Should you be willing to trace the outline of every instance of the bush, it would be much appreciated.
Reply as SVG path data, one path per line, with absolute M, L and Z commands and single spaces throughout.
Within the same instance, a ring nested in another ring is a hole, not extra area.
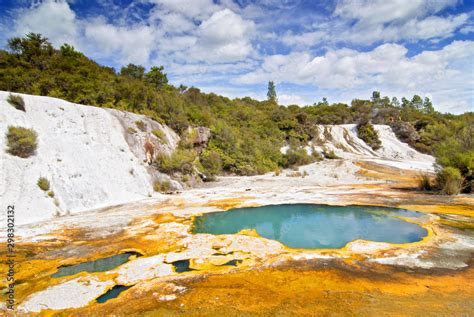
M 158 170 L 164 173 L 171 173 L 180 172 L 184 174 L 192 174 L 194 170 L 194 161 L 196 158 L 196 153 L 192 150 L 182 149 L 178 149 L 170 156 L 161 153 L 156 156 L 155 160 L 155 164 Z
M 377 150 L 380 149 L 382 144 L 379 138 L 378 134 L 375 130 L 373 126 L 370 122 L 365 122 L 367 123 L 361 123 L 357 125 L 357 129 L 358 137 L 368 144 L 373 150 Z
M 42 190 L 44 191 L 48 191 L 50 188 L 50 184 L 49 180 L 44 177 L 40 177 L 37 182 L 38 187 Z
M 288 167 L 304 165 L 312 163 L 314 161 L 314 157 L 309 155 L 308 154 L 305 148 L 300 148 L 296 149 L 290 148 L 284 156 L 285 161 L 283 165 L 284 167 Z
M 154 191 L 164 193 L 170 192 L 172 190 L 172 186 L 170 181 L 168 180 L 161 181 L 159 180 L 155 180 L 153 184 L 153 187 Z
M 217 152 L 213 151 L 205 151 L 202 155 L 200 159 L 200 161 L 205 170 L 205 173 L 207 176 L 219 174 L 221 172 L 222 168 L 222 160 L 220 156 Z
M 48 194 L 49 197 L 54 198 L 55 195 L 53 191 L 49 191 Z
M 337 156 L 334 152 L 334 150 L 329 150 L 326 148 L 324 149 L 323 150 L 323 156 L 327 159 L 338 159 L 341 158 Z
M 26 112 L 24 100 L 21 95 L 15 95 L 9 94 L 8 99 L 7 97 L 7 102 L 17 109 Z
M 7 142 L 7 152 L 11 154 L 22 158 L 26 158 L 34 154 L 37 148 L 37 134 L 33 129 L 29 129 L 21 127 L 9 126 L 6 134 Z
M 442 191 L 443 194 L 450 195 L 454 195 L 458 194 L 462 191 L 464 179 L 458 169 L 453 167 L 446 167 L 437 173 L 437 177 L 436 179 L 438 188 Z
M 418 185 L 419 189 L 423 191 L 427 191 L 432 190 L 432 188 L 431 179 L 429 175 L 425 174 L 420 174 L 418 178 Z
M 137 133 L 137 130 L 132 127 L 128 127 L 127 131 L 129 132 L 127 133 L 133 134 Z

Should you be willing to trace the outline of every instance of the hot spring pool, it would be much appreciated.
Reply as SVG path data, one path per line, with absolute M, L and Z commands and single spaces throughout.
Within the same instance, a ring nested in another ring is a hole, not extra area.
M 289 247 L 294 248 L 341 248 L 351 241 L 359 239 L 381 242 L 398 243 L 404 243 L 420 241 L 427 235 L 427 230 L 418 225 L 403 220 L 397 217 L 419 217 L 423 214 L 406 210 L 392 208 L 361 206 L 335 206 L 304 204 L 290 204 L 286 205 L 269 205 L 260 207 L 235 209 L 223 212 L 208 213 L 195 218 L 193 229 L 194 233 L 227 234 L 234 234 L 244 229 L 255 229 L 260 236 L 279 241 Z

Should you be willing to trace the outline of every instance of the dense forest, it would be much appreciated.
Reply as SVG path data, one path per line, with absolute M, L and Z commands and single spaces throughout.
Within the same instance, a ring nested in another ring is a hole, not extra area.
M 258 101 L 248 97 L 231 99 L 211 93 L 203 93 L 198 88 L 181 85 L 177 88 L 169 83 L 163 67 L 153 67 L 148 71 L 140 65 L 129 64 L 118 71 L 98 64 L 66 43 L 57 50 L 42 35 L 30 33 L 23 38 L 15 38 L 8 40 L 8 50 L 0 50 L 0 90 L 56 97 L 80 104 L 114 108 L 144 114 L 159 122 L 165 123 L 181 135 L 190 126 L 203 126 L 211 128 L 212 136 L 207 147 L 199 156 L 184 144 L 175 158 L 176 161 L 199 161 L 201 169 L 210 175 L 229 173 L 241 175 L 254 175 L 277 170 L 282 167 L 305 164 L 321 158 L 316 155 L 310 156 L 300 147 L 317 136 L 315 124 L 336 124 L 357 123 L 360 137 L 375 149 L 380 145 L 372 124 L 387 124 L 391 126 L 398 138 L 422 152 L 434 155 L 441 168 L 438 174 L 438 184 L 446 184 L 453 182 L 464 192 L 471 192 L 474 170 L 474 112 L 458 115 L 438 113 L 428 98 L 423 99 L 418 95 L 400 100 L 383 96 L 376 90 L 368 100 L 353 99 L 350 106 L 342 103 L 330 104 L 325 99 L 312 105 L 300 106 L 279 106 L 274 84 L 269 82 L 268 101 Z M 285 156 L 280 151 L 280 146 L 290 144 L 290 149 Z M 167 164 L 179 168 L 179 164 L 169 162 Z

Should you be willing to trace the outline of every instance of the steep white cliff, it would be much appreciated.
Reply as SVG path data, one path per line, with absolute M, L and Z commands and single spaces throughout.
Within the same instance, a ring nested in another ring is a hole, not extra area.
M 1 179 L 0 194 L 3 205 L 15 204 L 17 224 L 34 222 L 69 213 L 137 200 L 158 194 L 154 193 L 152 186 L 154 180 L 168 178 L 145 163 L 145 155 L 143 145 L 147 137 L 151 139 L 157 151 L 171 152 L 177 145 L 179 138 L 171 129 L 141 115 L 110 109 L 74 104 L 55 98 L 27 95 L 22 94 L 26 105 L 26 112 L 17 110 L 6 101 L 9 93 L 0 91 L 0 175 Z M 35 155 L 28 158 L 21 158 L 8 154 L 5 135 L 9 125 L 32 128 L 38 133 L 38 148 Z M 55 198 L 50 197 L 36 185 L 40 177 L 48 178 Z M 150 131 L 159 130 L 162 136 L 158 138 Z M 143 122 L 143 131 L 136 125 L 139 121 Z M 0 221 L 4 221 L 6 215 L 2 211 Z

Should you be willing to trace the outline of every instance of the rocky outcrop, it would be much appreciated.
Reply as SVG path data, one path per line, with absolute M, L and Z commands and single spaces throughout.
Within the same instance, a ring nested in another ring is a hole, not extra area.
M 420 138 L 419 134 L 416 130 L 410 123 L 401 121 L 397 121 L 390 124 L 390 125 L 393 131 L 399 140 L 403 142 L 407 143 L 413 146 Z

